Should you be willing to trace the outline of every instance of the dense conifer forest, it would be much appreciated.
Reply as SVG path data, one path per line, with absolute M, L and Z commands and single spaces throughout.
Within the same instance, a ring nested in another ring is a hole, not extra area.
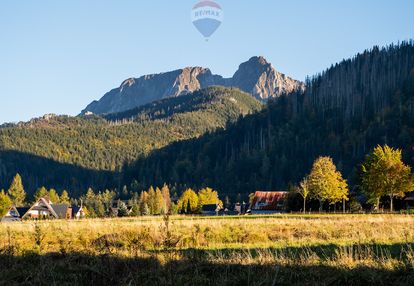
M 119 183 L 118 174 L 126 163 L 135 161 L 139 156 L 144 156 L 154 149 L 158 149 L 173 142 L 198 137 L 203 134 L 214 131 L 218 128 L 223 128 L 240 117 L 260 110 L 264 105 L 247 94 L 235 89 L 225 89 L 217 86 L 191 94 L 150 104 L 127 112 L 100 117 L 93 115 L 78 117 L 58 116 L 50 115 L 24 123 L 3 126 L 0 131 L 0 187 L 6 188 L 15 174 L 21 173 L 29 193 L 33 193 L 36 188 L 43 185 L 54 188 L 71 190 L 75 194 L 85 192 L 89 186 L 95 189 L 118 187 Z
M 414 162 L 413 144 L 414 132 L 414 47 L 413 42 L 406 42 L 381 49 L 377 47 L 337 64 L 321 74 L 307 80 L 306 92 L 286 95 L 268 103 L 267 107 L 259 113 L 243 118 L 226 130 L 222 130 L 204 136 L 200 139 L 176 143 L 154 152 L 148 157 L 140 159 L 125 172 L 127 182 L 133 178 L 145 184 L 155 183 L 159 184 L 165 181 L 184 183 L 194 187 L 211 186 L 219 190 L 222 195 L 248 194 L 257 189 L 286 189 L 290 183 L 298 183 L 309 171 L 313 161 L 319 156 L 324 155 L 333 157 L 336 164 L 350 182 L 351 190 L 356 190 L 359 183 L 356 179 L 360 164 L 366 155 L 378 144 L 386 144 L 403 149 L 404 160 L 412 166 Z

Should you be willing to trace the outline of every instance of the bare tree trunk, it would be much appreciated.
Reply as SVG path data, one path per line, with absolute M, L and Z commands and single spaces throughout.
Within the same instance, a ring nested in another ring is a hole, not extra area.
M 345 199 L 343 199 L 343 211 L 344 215 L 346 212 L 345 208 L 346 206 Z
M 323 201 L 321 200 L 318 201 L 320 202 L 319 209 L 319 213 L 321 213 L 323 208 Z
M 306 211 L 306 199 L 304 196 L 303 205 L 303 212 L 305 215 Z
M 393 212 L 394 209 L 393 204 L 393 195 L 390 195 L 390 212 Z

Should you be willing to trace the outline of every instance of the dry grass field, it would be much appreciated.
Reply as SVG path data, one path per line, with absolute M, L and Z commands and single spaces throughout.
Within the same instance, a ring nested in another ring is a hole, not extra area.
M 319 285 L 414 285 L 414 215 L 281 215 L 277 216 L 221 217 L 210 218 L 198 217 L 153 217 L 72 221 L 49 221 L 0 224 L 0 285 L 67 285 L 75 283 L 82 285 Z

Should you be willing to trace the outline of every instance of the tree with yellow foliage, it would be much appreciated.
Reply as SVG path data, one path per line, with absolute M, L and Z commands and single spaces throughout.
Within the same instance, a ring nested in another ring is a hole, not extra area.
M 189 214 L 196 213 L 198 210 L 198 195 L 190 188 L 183 193 L 178 202 L 178 211 L 181 213 L 185 214 Z
M 342 174 L 337 170 L 333 162 L 332 158 L 328 157 L 319 157 L 314 163 L 310 174 L 308 178 L 309 188 L 310 193 L 312 197 L 320 201 L 320 211 L 322 210 L 323 202 L 327 201 L 331 204 L 335 204 L 342 201 L 348 200 L 348 193 L 349 195 L 348 186 L 346 180 L 342 178 Z
M 390 210 L 393 211 L 393 202 L 395 197 L 403 197 L 405 193 L 413 191 L 414 187 L 414 180 L 410 166 L 404 164 L 402 160 L 402 151 L 398 149 L 394 149 L 386 145 L 383 147 L 378 145 L 371 154 L 367 156 L 362 166 L 361 185 L 363 191 L 367 197 L 369 202 L 376 204 L 376 209 L 379 209 L 380 198 L 383 196 L 389 196 L 390 200 Z
M 208 187 L 199 191 L 198 196 L 198 208 L 200 212 L 201 210 L 204 205 L 215 204 L 219 206 L 221 209 L 223 206 L 223 202 L 219 199 L 218 192 L 213 190 L 212 188 L 208 188 Z

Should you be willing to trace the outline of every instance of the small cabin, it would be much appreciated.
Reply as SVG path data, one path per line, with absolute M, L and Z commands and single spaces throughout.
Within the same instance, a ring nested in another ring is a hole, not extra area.
M 266 214 L 283 213 L 285 210 L 285 201 L 289 192 L 273 191 L 257 191 L 254 196 L 251 205 L 250 209 L 252 214 Z
M 29 209 L 28 207 L 16 207 L 14 206 L 9 209 L 9 210 L 3 217 L 1 220 L 1 222 L 13 222 L 20 221 Z

